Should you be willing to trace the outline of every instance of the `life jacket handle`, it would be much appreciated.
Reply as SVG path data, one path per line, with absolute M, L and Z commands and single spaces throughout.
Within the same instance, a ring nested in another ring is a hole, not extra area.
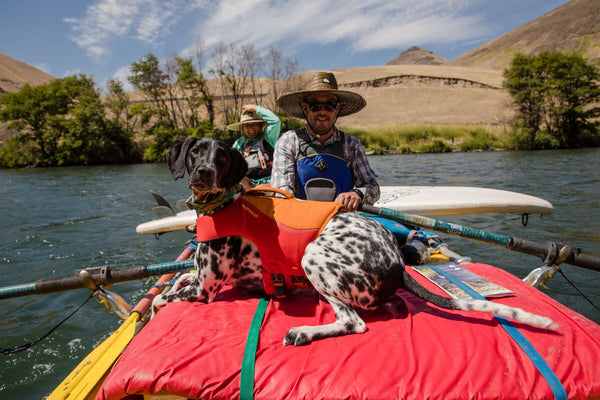
M 265 186 L 258 186 L 256 187 L 250 188 L 246 190 L 245 194 L 258 195 L 259 195 L 265 192 L 271 192 L 280 194 L 284 196 L 285 198 L 290 199 L 294 198 L 293 194 L 283 189 L 273 187 Z

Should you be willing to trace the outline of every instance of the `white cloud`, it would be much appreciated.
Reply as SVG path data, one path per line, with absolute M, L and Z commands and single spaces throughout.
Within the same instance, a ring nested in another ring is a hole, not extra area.
M 127 78 L 130 74 L 130 66 L 124 66 L 119 68 L 115 74 L 113 74 L 112 79 L 114 79 L 120 81 L 123 85 L 125 91 L 131 91 L 134 89 L 127 79 Z M 106 85 L 106 82 L 104 82 L 104 85 Z
M 214 5 L 204 23 L 197 29 L 208 48 L 220 42 L 242 45 L 255 44 L 260 50 L 274 44 L 286 52 L 304 46 L 342 42 L 353 52 L 387 49 L 397 49 L 413 45 L 423 45 L 475 39 L 488 33 L 482 18 L 471 10 L 483 0 L 408 0 L 400 1 L 378 0 L 352 0 L 308 1 L 282 0 L 278 1 L 256 0 L 239 1 L 223 0 Z
M 80 19 L 64 19 L 71 26 L 72 40 L 87 51 L 88 55 L 97 61 L 111 56 L 117 47 L 136 46 L 136 50 L 153 51 L 164 46 L 182 45 L 180 38 L 188 41 L 188 48 L 181 54 L 190 54 L 196 38 L 201 38 L 207 56 L 217 43 L 234 44 L 240 46 L 251 44 L 262 52 L 274 45 L 288 56 L 294 56 L 312 46 L 337 44 L 350 53 L 360 53 L 372 50 L 401 50 L 413 45 L 426 47 L 440 45 L 474 42 L 491 33 L 480 13 L 487 0 L 330 0 L 326 1 L 306 0 L 301 2 L 293 0 L 94 0 Z
M 84 73 L 78 68 L 74 68 L 76 69 L 69 69 L 63 72 L 61 78 L 65 78 L 66 77 L 75 75 Z
M 390 23 L 380 27 L 376 30 L 367 33 L 353 42 L 354 51 L 363 51 L 401 48 L 416 45 L 424 45 L 436 43 L 449 43 L 466 40 L 485 35 L 488 31 L 480 24 L 480 20 L 476 17 L 468 17 L 452 18 L 444 16 L 430 16 L 410 22 L 399 21 L 395 23 Z
M 110 55 L 112 41 L 119 39 L 135 39 L 151 45 L 158 45 L 169 34 L 172 27 L 187 13 L 203 4 L 201 1 L 185 0 L 95 0 L 92 5 L 87 7 L 85 15 L 81 18 L 67 18 L 63 20 L 71 26 L 72 32 L 71 39 L 78 45 L 86 50 L 89 56 L 97 60 Z

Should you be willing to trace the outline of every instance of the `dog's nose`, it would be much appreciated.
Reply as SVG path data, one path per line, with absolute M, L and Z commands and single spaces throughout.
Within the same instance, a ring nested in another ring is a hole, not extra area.
M 200 165 L 195 168 L 193 172 L 190 176 L 190 179 L 195 182 L 209 184 L 213 179 L 214 174 L 213 169 L 205 165 Z
M 210 172 L 210 169 L 206 167 L 200 166 L 195 169 L 194 172 L 199 178 L 208 176 Z

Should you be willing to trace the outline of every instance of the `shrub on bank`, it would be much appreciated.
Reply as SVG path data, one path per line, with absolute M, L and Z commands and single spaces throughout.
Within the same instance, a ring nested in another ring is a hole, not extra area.
M 408 126 L 406 127 L 392 127 L 364 128 L 359 129 L 342 127 L 342 130 L 359 138 L 367 151 L 376 154 L 390 153 L 439 152 L 485 150 L 502 147 L 502 141 L 498 135 L 481 127 L 451 126 L 446 127 L 426 126 Z
M 4 145 L 0 147 L 0 168 L 15 168 L 33 165 L 36 163 L 38 151 L 33 143 L 25 140 L 21 137 L 17 136 L 8 139 Z
M 499 139 L 491 133 L 487 131 L 482 128 L 478 128 L 474 130 L 467 133 L 463 141 L 457 146 L 459 150 L 464 152 L 468 151 L 479 150 L 491 150 L 495 148 L 499 147 Z

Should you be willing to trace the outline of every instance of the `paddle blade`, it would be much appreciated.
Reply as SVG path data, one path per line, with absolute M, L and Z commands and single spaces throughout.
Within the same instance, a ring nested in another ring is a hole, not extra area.
M 152 208 L 152 212 L 154 216 L 158 219 L 175 216 L 176 215 L 174 211 L 171 208 L 163 206 L 156 206 Z
M 150 191 L 151 194 L 154 198 L 158 206 L 166 207 L 169 208 L 175 215 L 175 212 L 172 207 L 170 203 L 162 196 L 154 191 Z

